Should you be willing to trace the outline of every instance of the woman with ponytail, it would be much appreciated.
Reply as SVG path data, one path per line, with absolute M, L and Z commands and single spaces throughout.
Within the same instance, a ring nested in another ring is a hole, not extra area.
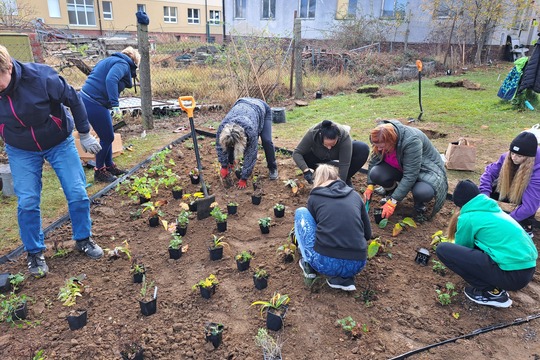
M 532 279 L 536 268 L 537 250 L 533 242 L 524 230 L 512 217 L 501 210 L 496 201 L 481 193 L 477 186 L 470 180 L 459 181 L 454 191 L 453 201 L 460 209 L 454 213 L 448 228 L 448 237 L 456 243 L 446 242 L 441 243 L 437 246 L 436 253 L 440 261 L 466 281 L 470 286 L 465 287 L 464 293 L 470 300 L 479 304 L 504 308 L 509 307 L 512 303 L 507 291 L 516 291 L 525 287 Z

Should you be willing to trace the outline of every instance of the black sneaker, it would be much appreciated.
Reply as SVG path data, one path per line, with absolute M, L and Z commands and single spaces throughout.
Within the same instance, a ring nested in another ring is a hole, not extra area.
M 497 307 L 504 308 L 511 307 L 512 301 L 505 290 L 500 290 L 496 288 L 490 291 L 484 291 L 469 286 L 464 289 L 465 295 L 472 301 L 478 304 L 483 305 L 487 305 Z
M 112 164 L 114 165 L 108 166 L 107 165 L 106 170 L 111 174 L 118 177 L 119 176 L 121 176 L 127 173 L 127 171 L 120 169 L 115 165 L 117 164 Z
M 303 272 L 305 278 L 312 279 L 316 278 L 317 275 L 314 269 L 310 266 L 308 262 L 304 261 L 303 257 L 302 259 L 301 257 L 299 260 L 299 265 Z
M 37 278 L 45 277 L 49 270 L 47 265 L 42 251 L 39 252 L 32 254 L 27 254 L 27 263 L 30 274 Z
M 109 183 L 113 182 L 118 178 L 106 170 L 106 167 L 104 167 L 100 169 L 96 169 L 94 173 L 94 182 L 100 182 Z
M 98 259 L 102 257 L 103 255 L 103 251 L 100 246 L 95 243 L 93 239 L 89 237 L 89 238 L 78 241 L 76 241 L 76 245 L 75 246 L 78 251 L 83 252 L 88 256 L 93 259 Z
M 278 179 L 278 172 L 277 168 L 273 169 L 269 169 L 269 178 L 270 180 L 274 180 Z
M 332 277 L 326 279 L 327 284 L 332 288 L 338 289 L 346 291 L 355 291 L 356 289 L 353 278 Z

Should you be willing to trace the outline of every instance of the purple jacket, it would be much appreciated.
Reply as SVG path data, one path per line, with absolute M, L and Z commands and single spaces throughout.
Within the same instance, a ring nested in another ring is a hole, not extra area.
M 540 148 L 537 148 L 537 150 L 533 172 L 529 184 L 523 193 L 522 202 L 509 215 L 518 222 L 533 216 L 540 207 Z M 484 172 L 480 178 L 480 184 L 479 188 L 481 193 L 490 196 L 493 190 L 494 185 L 499 176 L 504 161 L 508 155 L 507 151 L 506 153 L 502 154 L 498 161 L 487 166 Z

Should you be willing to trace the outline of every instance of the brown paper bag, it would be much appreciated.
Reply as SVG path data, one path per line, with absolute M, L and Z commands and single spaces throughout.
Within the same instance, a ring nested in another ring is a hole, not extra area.
M 446 158 L 446 162 L 445 164 L 447 169 L 457 170 L 475 171 L 476 149 L 473 144 L 469 144 L 468 140 L 464 138 L 460 138 L 458 142 L 453 142 L 449 143 L 445 156 Z

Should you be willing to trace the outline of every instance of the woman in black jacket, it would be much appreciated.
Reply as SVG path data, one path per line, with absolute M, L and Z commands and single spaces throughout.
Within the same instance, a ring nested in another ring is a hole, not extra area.
M 327 282 L 330 287 L 350 291 L 356 290 L 353 277 L 365 267 L 367 256 L 367 239 L 371 238 L 371 228 L 368 215 L 360 195 L 339 178 L 338 169 L 332 165 L 322 164 L 315 170 L 314 187 L 309 196 L 307 208 L 301 207 L 295 211 L 295 233 L 302 256 L 299 262 L 305 277 L 312 278 L 316 276 L 315 272 L 328 276 Z

